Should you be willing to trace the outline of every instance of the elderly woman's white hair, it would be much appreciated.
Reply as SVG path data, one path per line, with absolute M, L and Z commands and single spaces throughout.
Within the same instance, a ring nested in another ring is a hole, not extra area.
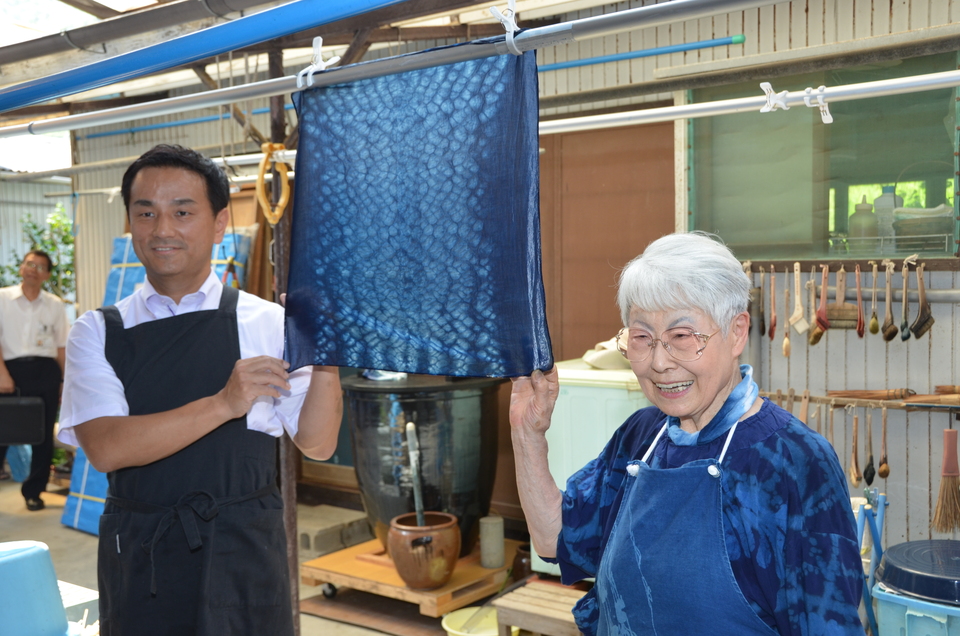
M 715 236 L 701 232 L 669 234 L 651 243 L 641 255 L 630 261 L 621 273 L 617 298 L 624 325 L 628 325 L 630 311 L 634 306 L 645 311 L 656 311 L 689 309 L 698 310 L 711 317 L 726 336 L 734 316 L 748 309 L 751 284 L 740 263 L 729 249 Z

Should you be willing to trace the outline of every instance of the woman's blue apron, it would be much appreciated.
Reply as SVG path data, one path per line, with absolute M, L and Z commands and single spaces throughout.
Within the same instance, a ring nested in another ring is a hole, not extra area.
M 640 634 L 675 636 L 687 634 L 756 635 L 768 636 L 778 633 L 761 620 L 746 600 L 733 574 L 725 545 L 722 511 L 721 465 L 737 425 L 731 427 L 719 458 L 694 461 L 677 468 L 653 469 L 646 463 L 667 427 L 666 423 L 643 458 L 628 464 L 627 490 L 599 567 L 597 582 L 599 617 L 598 634 L 602 636 Z

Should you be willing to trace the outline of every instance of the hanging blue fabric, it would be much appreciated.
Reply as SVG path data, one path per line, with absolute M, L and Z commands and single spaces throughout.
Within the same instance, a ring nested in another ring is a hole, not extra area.
M 537 73 L 534 52 L 520 56 L 506 55 L 298 92 L 293 97 L 300 122 L 286 315 L 286 357 L 292 368 L 320 364 L 442 375 L 502 377 L 524 375 L 553 365 L 540 266 Z

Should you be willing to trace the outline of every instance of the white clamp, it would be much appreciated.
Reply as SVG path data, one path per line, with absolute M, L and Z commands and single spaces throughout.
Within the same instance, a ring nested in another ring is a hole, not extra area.
M 518 56 L 522 55 L 522 51 L 517 47 L 514 41 L 514 36 L 520 29 L 516 22 L 515 0 L 509 0 L 507 9 L 502 12 L 496 7 L 490 7 L 489 12 L 499 21 L 506 31 L 506 44 L 511 53 Z
M 823 124 L 828 124 L 833 123 L 834 120 L 829 110 L 828 104 L 824 100 L 824 96 L 825 86 L 821 85 L 817 90 L 817 98 L 816 103 L 811 103 L 813 91 L 812 87 L 807 87 L 805 90 L 804 102 L 807 107 L 818 107 L 820 112 L 821 117 Z
M 789 110 L 790 107 L 787 105 L 785 100 L 789 92 L 785 90 L 778 93 L 773 92 L 772 85 L 768 82 L 764 82 L 759 85 L 766 94 L 766 104 L 760 110 L 761 113 L 771 112 L 779 108 L 783 110 Z
M 327 67 L 332 66 L 339 62 L 341 56 L 335 56 L 325 61 L 322 59 L 322 46 L 323 38 L 319 36 L 313 39 L 313 52 L 312 63 L 297 74 L 297 87 L 302 88 L 304 75 L 306 75 L 306 85 L 309 87 L 313 85 L 313 74 L 318 71 L 325 71 Z

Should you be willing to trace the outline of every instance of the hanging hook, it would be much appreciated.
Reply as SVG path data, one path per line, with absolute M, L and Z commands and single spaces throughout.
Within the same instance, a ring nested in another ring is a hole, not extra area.
M 789 110 L 790 106 L 786 104 L 786 98 L 789 92 L 785 90 L 778 93 L 773 92 L 771 83 L 767 82 L 761 82 L 760 87 L 765 92 L 766 98 L 766 104 L 760 110 L 761 113 L 771 112 L 779 108 L 783 110 Z
M 322 55 L 322 45 L 323 39 L 320 35 L 313 39 L 313 52 L 312 63 L 297 74 L 297 87 L 302 89 L 304 76 L 306 76 L 306 83 L 309 88 L 313 85 L 313 74 L 318 71 L 325 71 L 327 67 L 332 66 L 339 62 L 341 56 L 336 56 L 324 61 Z
M 517 47 L 514 41 L 514 36 L 520 29 L 516 22 L 515 0 L 508 0 L 508 8 L 502 12 L 496 7 L 490 7 L 489 12 L 499 21 L 506 31 L 506 44 L 511 53 L 518 56 L 522 55 L 522 51 Z

